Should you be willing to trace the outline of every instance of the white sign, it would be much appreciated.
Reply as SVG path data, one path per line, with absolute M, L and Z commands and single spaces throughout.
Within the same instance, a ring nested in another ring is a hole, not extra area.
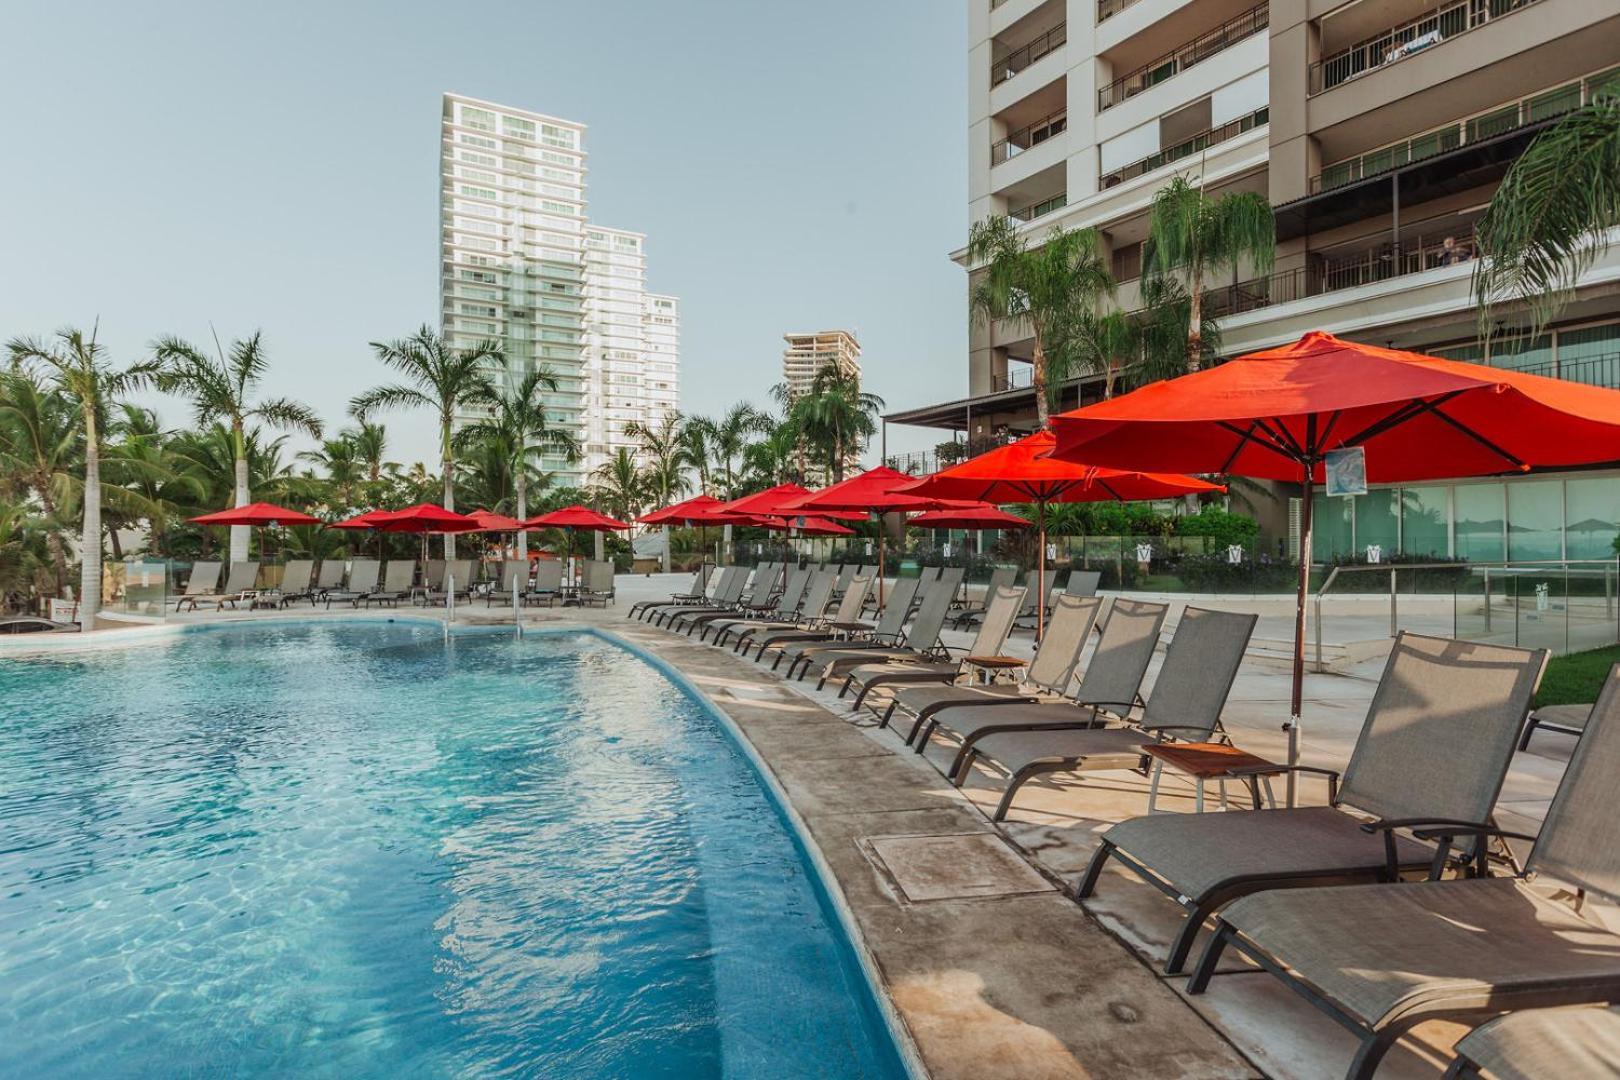
M 1152 553 L 1152 545 L 1144 542 L 1136 545 L 1135 549 L 1136 559 L 1139 563 L 1147 563 L 1151 561 Z
M 864 554 L 870 557 L 873 553 L 873 544 L 871 540 L 866 540 L 864 546 Z
M 1241 563 L 1243 558 L 1243 549 L 1241 545 L 1236 544 L 1228 545 L 1227 552 L 1227 557 L 1229 564 L 1237 565 Z
M 1361 446 L 1327 451 L 1324 460 L 1325 493 L 1330 496 L 1364 495 L 1368 491 L 1364 450 Z
M 952 545 L 948 542 L 942 543 L 942 556 L 947 559 L 951 557 L 952 551 Z
M 1382 550 L 1380 545 L 1369 545 L 1366 550 L 1367 563 L 1372 564 L 1378 564 L 1381 562 Z
M 1536 608 L 1537 612 L 1543 612 L 1548 610 L 1550 606 L 1550 585 L 1547 583 L 1540 583 L 1535 586 Z
M 69 623 L 77 621 L 77 603 L 71 600 L 66 600 L 59 598 L 51 598 L 49 604 L 49 618 L 53 621 L 58 622 Z
M 1057 559 L 1057 546 L 1054 544 L 1048 544 L 1046 550 L 1046 557 L 1049 561 Z

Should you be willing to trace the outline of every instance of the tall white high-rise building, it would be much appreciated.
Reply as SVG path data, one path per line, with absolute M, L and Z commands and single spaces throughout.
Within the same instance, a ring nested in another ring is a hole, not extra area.
M 858 379 L 861 373 L 860 358 L 861 350 L 854 334 L 845 330 L 838 329 L 801 333 L 789 333 L 784 335 L 786 346 L 783 353 L 783 377 L 793 395 L 797 395 L 809 391 L 819 371 L 829 366 L 835 366 Z
M 542 365 L 556 376 L 558 388 L 544 395 L 550 421 L 573 434 L 585 451 L 576 462 L 549 455 L 540 465 L 563 485 L 580 485 L 626 441 L 622 428 L 630 418 L 652 424 L 678 401 L 678 325 L 672 298 L 654 350 L 648 336 L 650 298 L 645 294 L 645 238 L 640 234 L 586 226 L 584 124 L 448 93 L 443 98 L 441 137 L 441 316 L 443 333 L 454 348 L 494 339 L 501 345 L 506 361 L 495 372 L 502 388 L 514 387 L 528 372 Z

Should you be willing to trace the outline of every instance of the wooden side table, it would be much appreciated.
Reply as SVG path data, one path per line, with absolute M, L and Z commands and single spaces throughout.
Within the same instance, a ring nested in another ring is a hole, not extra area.
M 1238 768 L 1265 770 L 1240 778 L 1249 788 L 1254 809 L 1262 807 L 1260 788 L 1264 785 L 1266 802 L 1274 809 L 1276 805 L 1270 782 L 1271 776 L 1280 774 L 1285 770 L 1274 763 L 1230 745 L 1214 743 L 1171 743 L 1143 744 L 1143 752 L 1154 760 L 1148 806 L 1149 813 L 1155 812 L 1155 805 L 1162 771 L 1167 767 L 1191 777 L 1195 783 L 1195 806 L 1198 813 L 1204 812 L 1205 785 L 1209 779 L 1217 779 L 1221 809 L 1227 809 L 1226 781 L 1230 770 Z
M 1020 672 L 1027 668 L 1029 661 L 1020 658 L 1001 655 L 994 656 L 968 656 L 964 658 L 964 663 L 975 671 L 978 677 L 977 682 L 981 685 L 988 685 L 996 681 L 997 676 L 1004 677 L 1014 672 Z

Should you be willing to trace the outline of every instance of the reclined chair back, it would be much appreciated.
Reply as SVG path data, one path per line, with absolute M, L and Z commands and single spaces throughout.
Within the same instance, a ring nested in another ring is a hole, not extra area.
M 790 571 L 784 588 L 778 599 L 774 613 L 783 616 L 793 615 L 798 611 L 811 575 L 812 571 L 800 569 Z
M 1145 706 L 1141 726 L 1144 731 L 1168 734 L 1181 741 L 1206 742 L 1219 730 L 1220 717 L 1258 618 L 1256 613 L 1229 612 L 1186 607 Z
M 1100 571 L 1076 570 L 1071 572 L 1065 587 L 1065 595 L 1084 597 L 1094 597 L 1099 589 L 1101 575 Z
M 933 588 L 944 591 L 953 603 L 964 580 L 966 571 L 964 567 L 943 567 Z
M 1050 610 L 1052 595 L 1055 589 L 1058 570 L 1048 570 L 1037 575 L 1037 571 L 1031 570 L 1026 575 L 1026 595 L 1023 607 L 1019 614 L 1021 618 L 1037 615 L 1037 605 L 1042 597 L 1046 598 L 1048 610 Z
M 443 587 L 446 568 L 446 559 L 427 559 L 423 571 L 423 585 L 431 591 L 440 591 Z
M 328 558 L 321 561 L 317 577 L 316 587 L 323 590 L 330 590 L 339 588 L 342 584 L 345 570 L 345 560 L 338 558 Z
M 216 561 L 194 562 L 183 596 L 199 596 L 212 594 L 219 584 L 221 572 L 221 563 Z
M 539 561 L 535 567 L 535 580 L 531 591 L 538 593 L 557 592 L 561 587 L 564 568 L 564 563 L 559 559 Z
M 1572 756 L 1526 864 L 1527 871 L 1545 873 L 1563 883 L 1587 889 L 1611 900 L 1620 898 L 1620 817 L 1614 813 L 1614 782 L 1620 768 L 1620 664 L 1611 670 Z
M 940 643 L 940 633 L 954 595 L 949 588 L 935 587 L 922 602 L 905 635 L 905 645 L 919 652 L 925 652 L 935 649 Z
M 350 571 L 348 588 L 350 592 L 362 593 L 376 591 L 382 566 L 377 560 L 356 558 L 352 563 Z
M 615 592 L 615 564 L 610 560 L 592 560 L 587 563 L 585 582 L 587 590 L 593 593 L 607 594 Z
M 987 596 L 985 615 L 969 648 L 968 656 L 994 656 L 999 655 L 1018 615 L 1025 597 L 1025 590 L 1017 587 L 1001 587 Z
M 409 590 L 413 583 L 416 566 L 414 560 L 390 560 L 385 564 L 383 592 L 394 593 L 401 593 Z M 441 582 L 442 580 L 442 561 L 441 563 Z
M 1064 595 L 1056 598 L 1053 608 L 1048 613 L 1046 632 L 1027 671 L 1027 682 L 1058 694 L 1065 693 L 1103 604 L 1102 598 Z
M 1168 605 L 1121 599 L 1114 603 L 1093 655 L 1075 696 L 1076 703 L 1102 707 L 1123 717 L 1138 699 L 1141 685 L 1156 648 L 1159 634 L 1168 612 Z
M 466 559 L 457 559 L 447 563 L 447 581 L 452 578 L 454 587 L 459 591 L 466 591 L 470 586 L 473 573 L 474 560 Z M 445 582 L 441 582 L 441 592 L 443 586 Z
M 258 561 L 231 562 L 227 574 L 226 584 L 221 593 L 227 595 L 237 594 L 255 588 L 260 565 Z
M 902 578 L 897 580 L 885 599 L 885 605 L 882 615 L 874 628 L 874 636 L 880 639 L 894 640 L 901 636 L 921 579 Z
M 839 569 L 834 587 L 834 591 L 840 594 L 847 589 L 858 568 L 854 563 L 843 564 Z
M 510 594 L 515 583 L 520 594 L 528 589 L 529 565 L 527 559 L 509 560 L 504 561 L 502 568 L 500 585 L 503 592 Z
M 802 603 L 798 605 L 797 610 L 801 618 L 807 620 L 818 620 L 823 617 L 831 600 L 831 595 L 836 578 L 835 571 L 824 570 L 816 573 L 811 580 L 803 595 Z
M 290 560 L 285 564 L 279 590 L 284 593 L 300 593 L 309 589 L 314 567 L 313 560 L 301 559 Z
M 1545 650 L 1530 650 L 1402 633 L 1396 638 L 1339 788 L 1338 801 L 1384 819 L 1433 818 L 1486 822 L 1491 814 L 1548 656 Z
M 988 581 L 985 594 L 986 607 L 990 597 L 1000 588 L 1014 586 L 1016 579 L 1017 571 L 1016 567 L 996 567 L 992 572 Z
M 844 591 L 837 608 L 834 613 L 832 621 L 840 623 L 850 623 L 858 620 L 872 583 L 871 576 L 855 576 L 850 579 Z

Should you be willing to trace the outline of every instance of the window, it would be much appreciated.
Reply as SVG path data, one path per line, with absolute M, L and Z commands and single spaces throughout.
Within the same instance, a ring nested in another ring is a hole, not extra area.
M 1448 527 L 1448 489 L 1445 485 L 1401 488 L 1401 549 L 1403 553 L 1416 556 L 1442 558 L 1447 557 L 1449 548 Z
M 495 117 L 492 112 L 464 105 L 460 107 L 461 125 L 480 130 L 494 131 L 495 126 Z
M 1386 559 L 1398 550 L 1398 535 L 1396 493 L 1394 489 L 1375 489 L 1354 498 L 1355 541 L 1357 554 L 1364 556 L 1369 546 L 1378 545 Z
M 492 150 L 496 149 L 498 145 L 495 140 L 463 133 L 458 136 L 458 141 L 463 144 L 470 145 L 486 149 Z
M 1613 559 L 1615 555 L 1614 540 L 1620 533 L 1620 480 L 1609 478 L 1570 479 L 1566 483 L 1565 506 L 1565 557 L 1571 559 Z
M 1504 488 L 1500 483 L 1460 484 L 1454 488 L 1455 541 L 1455 557 L 1477 561 L 1501 561 L 1504 557 Z
M 515 135 L 524 138 L 532 139 L 535 132 L 535 126 L 531 121 L 509 116 L 502 116 L 502 129 L 504 134 Z
M 499 168 L 500 162 L 499 157 L 468 151 L 460 151 L 457 156 L 460 160 L 489 168 Z
M 1514 561 L 1554 560 L 1562 558 L 1563 495 L 1561 482 L 1555 481 L 1521 481 L 1506 485 L 1508 497 L 1508 538 L 1509 558 Z
M 464 184 L 460 186 L 460 193 L 467 196 L 495 201 L 499 198 L 498 193 L 492 189 L 473 186 Z
M 579 163 L 577 158 L 549 151 L 542 150 L 539 154 L 540 160 L 554 164 L 577 167 Z

